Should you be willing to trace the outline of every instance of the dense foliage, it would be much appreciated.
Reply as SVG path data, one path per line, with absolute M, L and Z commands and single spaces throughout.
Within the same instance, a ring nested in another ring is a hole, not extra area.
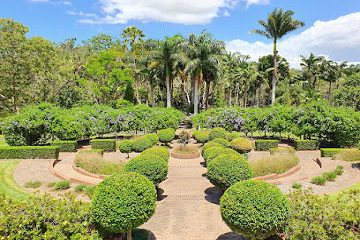
M 59 141 L 52 141 L 50 145 L 54 146 L 58 146 L 60 148 L 60 152 L 76 152 L 78 145 L 77 141 L 63 141 L 57 140 Z
M 116 140 L 114 139 L 94 139 L 90 142 L 92 150 L 93 149 L 104 149 L 105 152 L 111 152 L 116 151 Z
M 278 148 L 279 141 L 277 140 L 256 140 L 255 143 L 255 150 L 260 151 L 268 151 L 272 148 Z
M 230 147 L 235 150 L 242 154 L 250 152 L 252 150 L 253 146 L 252 142 L 249 139 L 245 138 L 234 138 L 230 143 Z
M 0 146 L 0 159 L 58 159 L 59 155 L 60 148 L 57 146 Z
M 152 108 L 142 105 L 127 107 L 120 109 L 116 109 L 106 106 L 87 106 L 68 109 L 61 109 L 48 104 L 41 104 L 37 106 L 32 106 L 24 109 L 15 115 L 6 119 L 3 125 L 3 133 L 8 144 L 13 145 L 42 145 L 47 143 L 50 139 L 75 140 L 92 136 L 102 136 L 106 134 L 114 134 L 120 132 L 127 132 L 140 131 L 151 132 L 169 127 L 176 128 L 183 118 L 183 113 L 173 109 L 157 108 Z
M 171 142 L 175 137 L 175 130 L 171 128 L 166 128 L 168 129 L 159 130 L 157 134 L 158 134 L 159 140 L 161 142 L 167 144 Z
M 287 135 L 291 133 L 299 137 L 307 139 L 318 139 L 322 145 L 343 146 L 349 146 L 354 145 L 359 141 L 360 135 L 360 113 L 346 108 L 335 108 L 324 102 L 312 102 L 307 104 L 296 107 L 290 107 L 277 105 L 273 107 L 263 108 L 219 108 L 213 109 L 203 112 L 192 118 L 192 122 L 196 128 L 211 128 L 222 127 L 229 131 L 239 131 L 247 134 L 251 134 L 255 132 L 261 132 L 265 135 L 268 133 Z
M 290 207 L 286 198 L 277 187 L 262 181 L 247 180 L 236 183 L 226 190 L 223 196 L 221 197 L 220 206 L 222 217 L 228 226 L 234 231 L 250 239 L 256 240 L 261 239 L 265 239 L 275 234 L 282 229 L 289 215 Z
M 99 184 L 92 199 L 91 206 L 91 210 L 94 221 L 107 231 L 114 233 L 122 233 L 133 229 L 144 223 L 154 214 L 156 206 L 156 191 L 152 182 L 142 175 L 135 173 L 127 173 L 125 174 L 116 174 L 109 177 Z

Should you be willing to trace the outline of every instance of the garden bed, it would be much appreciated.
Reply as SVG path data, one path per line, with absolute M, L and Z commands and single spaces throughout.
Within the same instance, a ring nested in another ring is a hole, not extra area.
M 200 151 L 195 147 L 183 146 L 178 147 L 174 148 L 172 152 L 171 151 L 171 155 L 173 158 L 184 159 L 188 159 L 199 158 L 200 156 Z

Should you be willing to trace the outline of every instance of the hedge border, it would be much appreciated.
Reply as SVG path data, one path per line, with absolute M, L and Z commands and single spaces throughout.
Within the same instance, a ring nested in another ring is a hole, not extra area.
M 114 139 L 92 139 L 90 143 L 92 149 L 104 149 L 105 152 L 115 152 L 116 150 L 116 140 Z
M 60 148 L 60 152 L 76 152 L 78 145 L 77 141 L 54 141 L 49 144 L 52 146 L 58 146 Z
M 317 150 L 319 145 L 318 141 L 316 140 L 296 140 L 295 143 L 295 148 L 297 151 L 312 150 Z
M 255 143 L 255 150 L 258 151 L 268 151 L 272 148 L 278 148 L 279 142 L 279 140 L 256 140 Z
M 2 146 L 4 147 L 0 147 L 0 159 L 58 159 L 59 157 L 60 148 L 57 146 Z

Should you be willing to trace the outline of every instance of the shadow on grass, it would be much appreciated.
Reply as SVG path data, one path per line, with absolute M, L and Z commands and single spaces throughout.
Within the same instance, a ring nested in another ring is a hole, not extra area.
M 220 197 L 222 196 L 223 192 L 223 191 L 215 187 L 209 187 L 204 191 L 205 195 L 205 198 L 208 202 L 213 203 L 219 205 L 220 203 Z

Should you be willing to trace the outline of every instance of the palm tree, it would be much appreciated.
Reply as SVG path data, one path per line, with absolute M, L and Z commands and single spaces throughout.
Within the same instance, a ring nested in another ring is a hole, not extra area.
M 125 40 L 125 46 L 130 45 L 131 49 L 133 65 L 133 69 L 134 81 L 135 94 L 137 103 L 140 104 L 141 102 L 139 95 L 139 86 L 136 69 L 136 48 L 138 43 L 142 41 L 145 36 L 142 30 L 141 30 L 134 26 L 130 26 L 123 30 L 122 35 L 122 36 Z
M 311 85 L 314 89 L 316 86 L 316 85 L 319 75 L 319 65 L 323 59 L 323 57 L 321 56 L 316 57 L 312 52 L 309 57 L 310 58 L 307 58 L 303 56 L 301 56 L 301 61 L 300 65 L 303 69 L 306 74 L 308 74 L 312 81 L 311 80 Z
M 336 62 L 329 60 L 323 59 L 320 69 L 321 71 L 321 76 L 323 80 L 329 83 L 328 96 L 329 99 L 331 95 L 332 86 L 332 83 L 336 82 L 339 77 L 340 73 L 338 64 Z
M 275 105 L 276 89 L 276 85 L 278 78 L 277 67 L 278 69 L 277 56 L 278 53 L 277 48 L 277 42 L 283 37 L 287 34 L 298 29 L 305 24 L 301 21 L 293 19 L 294 12 L 290 10 L 284 12 L 283 9 L 276 9 L 268 15 L 267 21 L 263 20 L 259 20 L 259 24 L 263 26 L 264 30 L 256 29 L 251 32 L 258 34 L 267 38 L 273 40 L 273 64 L 274 68 L 272 82 L 272 92 L 271 103 Z
M 184 43 L 180 44 L 183 49 L 183 53 L 178 55 L 179 61 L 184 63 L 186 73 L 190 74 L 193 80 L 193 94 L 194 114 L 198 114 L 199 96 L 199 88 L 204 80 L 204 76 L 207 77 L 210 75 L 210 72 L 217 71 L 219 62 L 219 57 L 222 53 L 224 49 L 224 42 L 214 40 L 210 34 L 206 32 L 204 32 L 197 36 L 194 34 L 190 34 L 189 38 Z M 204 81 L 210 85 L 209 78 Z M 205 102 L 209 101 L 206 97 Z

